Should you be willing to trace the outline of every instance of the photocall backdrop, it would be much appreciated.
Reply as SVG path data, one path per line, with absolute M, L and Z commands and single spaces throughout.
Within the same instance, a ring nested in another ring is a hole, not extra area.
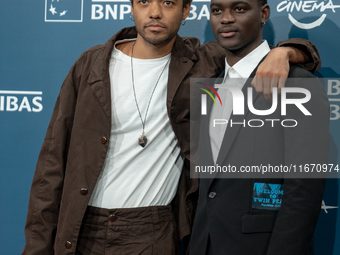
M 0 254 L 13 255 L 20 254 L 24 246 L 24 229 L 30 188 L 38 155 L 40 150 L 54 105 L 62 83 L 69 69 L 82 52 L 95 45 L 104 43 L 121 28 L 135 24 L 130 19 L 130 0 L 46 0 L 24 1 L 0 0 L 0 7 L 0 164 Z M 286 38 L 297 37 L 308 39 L 316 45 L 322 58 L 323 66 L 316 74 L 321 78 L 335 78 L 331 85 L 324 85 L 331 104 L 331 117 L 330 126 L 331 138 L 329 163 L 339 164 L 340 130 L 340 67 L 339 63 L 340 51 L 340 0 L 268 0 L 271 7 L 271 17 L 264 29 L 265 38 L 273 45 Z M 320 217 L 315 235 L 315 255 L 339 255 L 340 251 L 339 179 L 328 179 Z M 183 36 L 196 36 L 203 43 L 214 39 L 209 22 L 209 0 L 194 0 L 191 7 L 191 12 L 185 25 L 181 27 L 179 34 Z

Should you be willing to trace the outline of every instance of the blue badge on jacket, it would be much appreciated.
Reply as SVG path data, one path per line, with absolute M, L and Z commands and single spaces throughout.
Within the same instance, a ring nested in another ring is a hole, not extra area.
M 283 193 L 283 189 L 284 185 L 282 184 L 259 183 L 258 183 L 254 183 L 253 191 L 253 195 L 252 208 L 258 209 L 273 210 L 279 210 L 281 206 Z

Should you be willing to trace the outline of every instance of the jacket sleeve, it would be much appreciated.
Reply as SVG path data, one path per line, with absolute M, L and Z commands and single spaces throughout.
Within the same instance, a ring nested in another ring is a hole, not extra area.
M 267 255 L 291 255 L 310 254 L 313 248 L 313 236 L 320 210 L 325 184 L 324 174 L 312 176 L 310 172 L 301 174 L 295 178 L 286 178 L 284 181 L 284 193 L 281 206 L 276 220 L 268 250 Z M 300 165 L 305 166 L 305 164 L 311 168 L 311 164 L 328 164 L 329 130 L 329 103 L 322 85 L 316 78 L 316 82 L 309 82 L 302 86 L 310 91 L 311 95 L 311 99 L 303 105 L 313 116 L 306 116 L 294 105 L 287 105 L 287 114 L 284 119 L 295 119 L 299 124 L 293 128 L 285 128 L 284 134 L 285 150 L 285 166 L 296 165 L 298 171 Z M 295 87 L 299 86 L 294 81 L 288 83 Z M 297 98 L 294 92 L 290 98 Z
M 279 42 L 278 41 L 277 47 L 293 47 L 298 49 L 305 53 L 309 58 L 310 62 L 303 64 L 301 64 L 302 67 L 309 71 L 313 73 L 317 71 L 317 70 L 321 68 L 321 58 L 317 49 L 315 45 L 311 42 L 307 40 L 300 38 L 292 38 L 287 40 Z
M 71 69 L 61 87 L 47 131 L 39 156 L 36 167 L 31 188 L 25 231 L 25 235 L 26 243 L 22 254 L 27 255 L 40 254 L 54 254 L 53 248 L 58 221 L 59 207 L 62 194 L 66 163 L 67 161 L 68 148 L 72 132 L 73 118 L 77 100 L 77 90 L 75 85 L 78 78 L 74 74 L 76 69 L 82 68 L 80 64 L 75 64 Z

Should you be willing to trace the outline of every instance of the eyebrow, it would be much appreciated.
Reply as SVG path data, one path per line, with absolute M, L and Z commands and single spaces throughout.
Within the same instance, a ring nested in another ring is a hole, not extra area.
M 244 1 L 235 1 L 231 3 L 234 7 L 234 5 L 242 4 L 249 5 L 249 3 Z M 211 2 L 210 7 L 216 6 L 220 6 L 223 5 L 219 2 Z
M 231 4 L 235 5 L 240 4 L 244 4 L 249 5 L 249 3 L 244 1 L 236 1 Z
M 220 6 L 221 4 L 222 3 L 215 2 L 211 2 L 210 7 L 215 6 Z

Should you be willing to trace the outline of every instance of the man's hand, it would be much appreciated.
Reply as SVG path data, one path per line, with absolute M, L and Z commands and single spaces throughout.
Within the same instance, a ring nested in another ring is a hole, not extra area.
M 290 67 L 288 62 L 295 63 L 304 63 L 309 61 L 308 57 L 298 49 L 290 47 L 278 47 L 271 50 L 265 59 L 260 65 L 257 70 L 256 74 L 252 82 L 252 86 L 256 89 L 257 93 L 263 94 L 267 101 L 271 101 L 272 97 L 272 89 L 277 86 L 278 89 L 278 93 L 280 93 L 282 88 L 285 86 L 285 82 L 289 72 Z

